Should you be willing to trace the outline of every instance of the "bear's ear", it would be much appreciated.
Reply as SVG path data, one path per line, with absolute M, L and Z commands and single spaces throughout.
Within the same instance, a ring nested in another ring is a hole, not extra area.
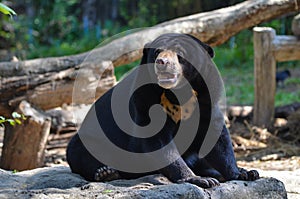
M 210 56 L 212 58 L 213 58 L 215 54 L 214 55 L 214 50 L 208 45 L 200 41 L 200 40 L 193 36 L 188 34 L 185 34 L 190 37 L 204 48 Z
M 213 49 L 208 45 L 198 40 L 204 49 L 207 51 L 211 58 L 213 58 L 215 54 Z
M 146 64 L 148 60 L 148 56 L 149 50 L 150 50 L 148 46 L 149 46 L 149 43 L 148 43 L 144 45 L 143 51 L 143 55 L 142 56 L 140 65 Z

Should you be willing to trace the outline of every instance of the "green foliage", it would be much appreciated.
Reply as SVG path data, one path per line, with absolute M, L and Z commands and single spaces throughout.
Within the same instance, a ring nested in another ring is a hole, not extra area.
M 300 102 L 300 90 L 299 90 L 295 92 L 288 92 L 278 89 L 277 88 L 275 99 L 275 106 L 280 106 L 293 103 L 294 102 Z
M 143 0 L 137 1 L 135 5 L 132 1 L 124 0 L 120 0 L 120 5 L 121 3 L 120 10 L 120 15 L 127 21 L 128 27 L 132 28 L 141 27 L 146 27 L 151 26 L 157 23 L 158 21 L 158 5 L 154 4 L 150 1 Z M 128 13 L 128 8 L 132 7 L 134 6 L 138 7 L 136 8 L 134 12 L 130 13 Z M 141 16 L 145 16 L 146 17 L 141 17 Z M 159 1 L 162 2 L 164 1 Z
M 290 78 L 285 81 L 285 85 L 289 85 L 293 84 L 296 85 L 300 85 L 300 78 Z
M 2 116 L 0 116 L 0 126 L 4 126 L 5 123 L 8 123 L 13 126 L 17 124 L 20 124 L 18 125 L 22 124 L 22 120 L 26 120 L 26 117 L 22 114 L 16 113 L 18 112 L 13 112 L 12 114 L 12 118 L 6 118 Z
M 119 23 L 108 20 L 106 20 L 102 27 L 90 27 L 86 33 L 83 29 L 82 18 L 82 8 L 80 7 L 81 1 L 77 0 L 66 1 L 62 0 L 55 0 L 54 2 L 48 1 L 30 1 L 32 5 L 29 5 L 37 12 L 33 16 L 19 15 L 18 20 L 14 25 L 15 32 L 13 37 L 18 38 L 15 42 L 14 50 L 16 51 L 18 56 L 22 59 L 29 59 L 53 56 L 61 56 L 80 53 L 90 50 L 97 46 L 101 41 L 126 29 L 126 27 L 120 27 Z
M 30 45 L 29 48 L 29 54 L 28 52 L 27 56 L 29 59 L 43 57 L 49 57 L 54 56 L 52 57 L 59 56 L 70 55 L 88 51 L 89 50 L 93 49 L 97 43 L 96 38 L 92 37 L 83 37 L 83 38 L 79 40 L 75 40 L 72 42 L 67 42 L 62 41 L 50 47 L 47 45 Z
M 283 86 L 277 88 L 276 92 L 275 101 L 275 105 L 278 106 L 294 103 L 292 102 L 299 102 L 300 100 L 300 78 L 296 78 L 292 77 L 287 79 L 286 80 Z M 295 63 L 297 63 L 296 61 Z
M 15 11 L 5 5 L 1 3 L 0 4 L 0 12 L 6 15 L 1 15 L 0 26 L 0 49 L 10 47 L 12 42 L 13 42 L 14 37 L 11 24 L 6 22 L 7 20 L 8 22 L 9 16 L 11 19 L 13 15 L 16 15 Z M 4 40 L 5 42 L 2 41 Z
M 260 24 L 260 26 L 271 27 L 275 29 L 276 30 L 276 34 L 285 35 L 291 35 L 292 33 L 291 28 L 292 20 L 294 16 L 292 15 L 277 19 L 276 19 Z
M 114 190 L 107 189 L 105 190 L 103 190 L 102 193 L 105 194 L 112 193 L 113 191 Z
M 253 70 L 253 68 L 251 67 L 245 69 L 241 68 L 240 69 L 236 68 L 221 68 L 219 67 L 220 72 L 223 79 L 226 92 L 226 96 L 227 104 L 230 105 L 246 105 L 253 104 L 254 98 Z
M 224 82 L 226 93 L 227 104 L 233 105 L 234 104 L 243 105 L 252 104 L 254 99 L 253 92 L 254 94 L 253 75 L 253 57 L 252 36 L 252 32 L 249 30 L 243 30 L 238 34 L 222 45 L 214 48 L 215 52 L 215 56 L 214 61 L 219 69 Z
M 19 16 L 19 23 L 16 23 L 16 35 L 19 39 L 16 48 L 22 50 L 26 49 L 27 53 L 25 59 L 38 58 L 36 57 L 58 56 L 78 53 L 91 48 L 95 46 L 86 46 L 92 42 L 85 39 L 78 41 L 78 37 L 80 39 L 81 25 L 78 20 L 79 10 L 77 9 L 71 10 L 78 2 L 78 0 L 65 1 L 63 0 L 55 0 L 54 2 L 50 1 L 33 1 L 31 6 L 35 8 L 37 13 L 33 16 L 24 16 L 26 15 Z M 27 27 L 23 25 L 27 23 Z M 82 47 L 82 43 L 84 44 L 84 48 Z
M 123 77 L 123 76 L 133 68 L 138 65 L 140 61 L 138 60 L 139 61 L 132 62 L 132 63 L 117 67 L 116 69 L 115 67 L 115 75 L 118 81 L 119 80 Z
M 35 7 L 39 9 L 37 9 L 38 15 L 33 18 L 33 24 L 31 24 L 34 31 L 36 31 L 35 39 L 40 42 L 46 44 L 54 45 L 58 42 L 57 38 L 64 41 L 68 41 L 76 39 L 79 36 L 74 32 L 79 25 L 76 16 L 76 10 L 71 13 L 70 8 L 77 2 L 73 0 L 71 1 L 57 0 L 53 1 L 55 2 L 47 1 L 34 1 Z
M 12 16 L 12 15 L 16 15 L 15 11 L 5 5 L 1 3 L 0 4 L 0 12 L 2 12 L 4 14 Z

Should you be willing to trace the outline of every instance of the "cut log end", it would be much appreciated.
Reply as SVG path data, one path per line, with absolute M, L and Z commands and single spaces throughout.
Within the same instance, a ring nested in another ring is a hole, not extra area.
M 19 171 L 24 170 L 31 169 L 43 166 L 44 162 L 44 154 L 48 136 L 50 131 L 51 123 L 51 119 L 42 112 L 34 108 L 26 101 L 22 101 L 18 107 L 16 111 L 21 114 L 24 114 L 27 118 L 21 125 L 17 125 L 13 126 L 8 125 L 5 129 L 4 142 L 1 159 L 1 167 L 8 170 L 17 170 Z

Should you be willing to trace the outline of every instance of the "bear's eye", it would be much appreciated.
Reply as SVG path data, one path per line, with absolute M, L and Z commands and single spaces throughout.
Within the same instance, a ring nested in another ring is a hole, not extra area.
M 158 56 L 161 51 L 162 50 L 157 50 L 159 49 L 155 50 L 154 54 L 156 59 L 157 55 Z
M 177 54 L 178 61 L 183 64 L 184 63 L 186 62 L 184 58 L 182 56 L 178 55 Z

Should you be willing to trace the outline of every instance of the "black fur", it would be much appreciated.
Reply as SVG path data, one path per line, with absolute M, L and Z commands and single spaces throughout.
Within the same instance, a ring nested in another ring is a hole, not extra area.
M 214 55 L 213 49 L 192 36 L 179 34 L 165 34 L 145 46 L 140 66 L 133 71 L 133 75 L 127 77 L 126 81 L 134 81 L 132 77 L 147 79 L 155 78 L 154 69 L 150 66 L 147 74 L 140 74 L 139 68 L 144 64 L 153 64 L 158 50 L 169 49 L 178 52 L 180 62 L 183 68 L 183 73 L 185 77 L 194 90 L 198 93 L 197 97 L 201 118 L 196 137 L 190 146 L 181 157 L 175 144 L 173 148 L 163 157 L 154 157 L 159 158 L 171 159 L 175 157 L 176 161 L 157 171 L 146 173 L 131 173 L 120 171 L 113 171 L 108 172 L 125 179 L 130 179 L 135 178 L 153 173 L 160 173 L 164 175 L 173 182 L 189 182 L 205 188 L 219 185 L 218 181 L 237 180 L 254 180 L 259 178 L 258 172 L 254 170 L 248 171 L 237 167 L 231 142 L 229 133 L 225 125 L 221 115 L 217 112 L 218 106 L 214 99 L 218 97 L 219 91 L 215 90 L 216 93 L 209 92 L 207 84 L 216 81 L 215 79 L 210 80 L 209 77 L 202 77 L 198 71 L 208 71 L 213 64 L 211 59 Z M 119 147 L 131 152 L 142 153 L 154 151 L 172 142 L 177 132 L 179 125 L 193 125 L 191 121 L 187 120 L 176 123 L 168 116 L 165 124 L 161 131 L 152 137 L 146 138 L 139 138 L 131 136 L 123 132 L 115 123 L 110 106 L 112 92 L 115 90 L 112 88 L 95 102 L 95 107 L 100 125 L 108 138 Z M 131 98 L 129 106 L 131 117 L 137 124 L 143 126 L 147 125 L 151 122 L 148 112 L 150 107 L 155 104 L 159 104 L 161 95 L 164 92 L 171 103 L 178 104 L 178 101 L 173 93 L 169 90 L 163 88 L 156 84 L 148 84 L 136 90 Z M 67 160 L 73 172 L 79 174 L 88 180 L 95 181 L 95 174 L 98 171 L 107 170 L 106 166 L 91 155 L 85 147 L 77 134 L 73 137 L 68 146 L 67 151 Z M 223 128 L 217 142 L 210 152 L 204 158 L 199 158 L 198 154 L 210 123 L 218 123 L 220 121 Z M 191 90 L 184 85 L 176 90 L 188 100 L 192 95 Z M 197 59 L 199 64 L 193 68 L 192 59 Z M 107 177 L 107 172 L 104 174 L 100 173 L 99 175 Z M 192 52 L 190 52 L 188 46 L 192 46 Z M 202 68 L 197 71 L 195 67 Z M 105 153 L 104 150 L 98 153 Z M 186 132 L 188 137 L 190 132 Z

